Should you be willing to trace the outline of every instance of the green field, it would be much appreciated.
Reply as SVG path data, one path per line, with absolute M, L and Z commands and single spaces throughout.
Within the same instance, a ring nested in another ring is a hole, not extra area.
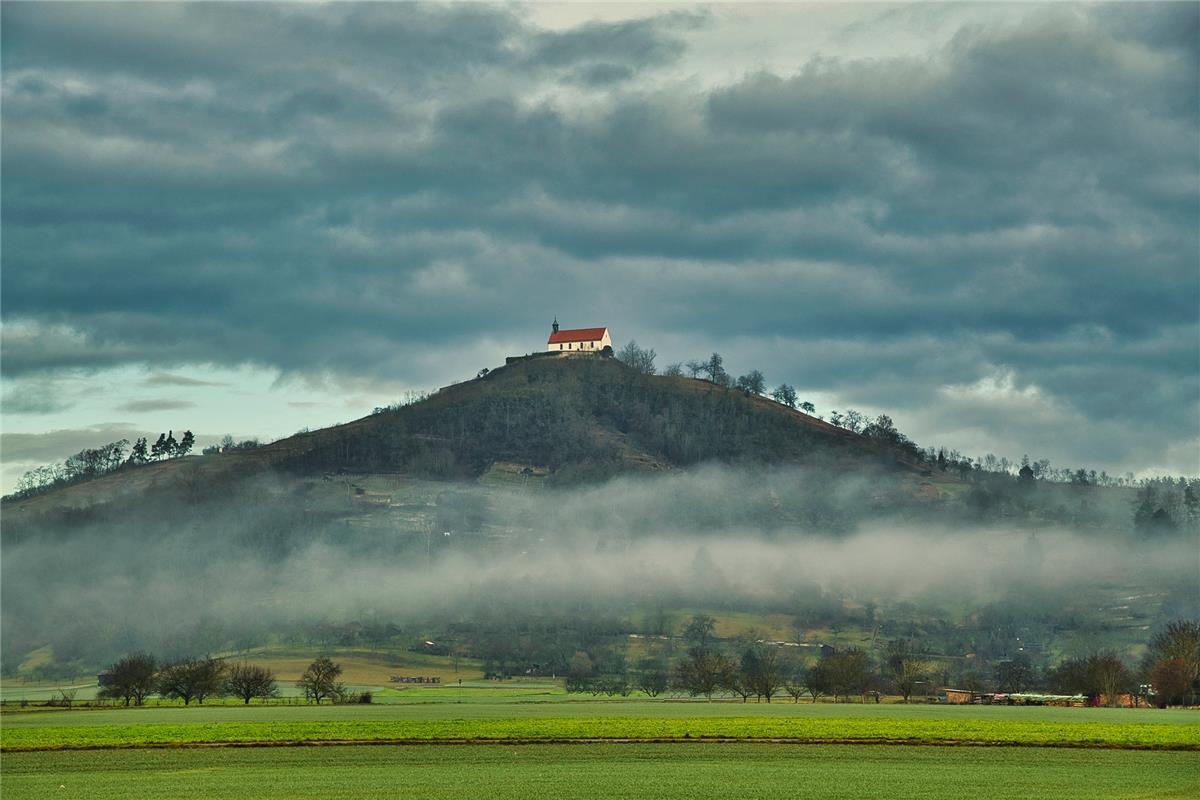
M 490 798 L 722 798 L 730 796 L 764 798 L 1014 798 L 1054 797 L 1060 800 L 1107 798 L 1188 798 L 1200 795 L 1200 757 L 1193 753 L 1009 748 L 888 747 L 835 745 L 725 744 L 651 744 L 403 746 L 227 749 L 196 748 L 151 750 L 16 753 L 3 756 L 4 798 L 241 798 L 337 798 L 383 796 L 438 799 L 486 796 Z
M 26 712 L 4 714 L 0 744 L 6 752 L 31 750 L 134 747 L 221 743 L 409 742 L 625 740 L 662 741 L 706 739 L 781 740 L 800 742 L 843 742 L 1007 744 L 1046 746 L 1200 750 L 1200 719 L 1192 712 L 1150 710 L 869 705 L 820 705 L 626 701 L 460 703 L 443 701 L 424 704 L 373 706 L 223 706 Z

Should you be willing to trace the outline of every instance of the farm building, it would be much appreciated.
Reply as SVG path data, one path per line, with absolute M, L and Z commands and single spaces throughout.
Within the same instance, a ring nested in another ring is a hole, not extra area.
M 950 704 L 1016 705 L 1084 706 L 1088 699 L 1082 695 L 1057 695 L 1033 693 L 1015 693 L 983 692 L 964 689 L 942 688 L 937 690 L 942 697 L 942 702 Z
M 945 695 L 945 701 L 949 704 L 970 704 L 977 694 L 970 690 L 946 688 L 938 691 Z
M 606 351 L 611 353 L 612 344 L 608 329 L 604 327 L 573 329 L 561 329 L 555 317 L 547 343 L 547 352 L 585 352 L 600 353 Z

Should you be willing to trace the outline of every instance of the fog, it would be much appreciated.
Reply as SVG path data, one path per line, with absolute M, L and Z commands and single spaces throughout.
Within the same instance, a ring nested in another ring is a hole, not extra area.
M 405 490 L 435 499 L 368 510 L 351 504 L 339 486 L 267 477 L 191 505 L 170 499 L 142 508 L 7 523 L 0 563 L 4 669 L 10 673 L 31 650 L 50 643 L 57 663 L 86 667 L 142 647 L 168 657 L 236 649 L 342 624 L 391 625 L 416 633 L 451 624 L 598 617 L 625 620 L 622 631 L 645 630 L 630 619 L 641 613 L 703 608 L 785 614 L 818 622 L 870 604 L 882 618 L 930 616 L 955 621 L 999 603 L 1014 614 L 1069 627 L 1084 609 L 1097 612 L 1128 597 L 1146 598 L 1143 625 L 1151 626 L 1171 615 L 1196 615 L 1200 554 L 1194 534 L 1140 540 L 1114 526 L 1084 530 L 1012 524 L 967 524 L 930 512 L 925 520 L 881 506 L 893 491 L 876 477 L 833 481 L 795 470 L 761 471 L 708 468 L 689 473 L 619 480 L 583 489 L 491 489 L 465 484 L 418 484 Z M 1116 626 L 1131 624 L 1126 613 L 1107 612 Z

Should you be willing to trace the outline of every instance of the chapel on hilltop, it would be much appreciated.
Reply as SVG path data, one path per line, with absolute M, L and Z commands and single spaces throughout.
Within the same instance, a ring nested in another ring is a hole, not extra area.
M 602 327 L 561 330 L 556 317 L 552 325 L 552 330 L 547 342 L 547 351 L 552 352 L 587 352 L 612 355 L 612 343 L 607 327 Z

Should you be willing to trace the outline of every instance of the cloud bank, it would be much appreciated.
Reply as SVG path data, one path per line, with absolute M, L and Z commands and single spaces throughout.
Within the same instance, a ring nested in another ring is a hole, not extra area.
M 1193 4 L 1014 7 L 1001 11 L 869 9 L 829 38 L 858 42 L 914 36 L 931 14 L 953 33 L 897 54 L 807 52 L 795 71 L 759 66 L 748 44 L 736 75 L 695 73 L 705 36 L 737 40 L 737 19 L 702 11 L 544 27 L 514 6 L 217 4 L 132 6 L 98 4 L 7 4 L 3 10 L 3 376 L 16 384 L 63 371 L 251 365 L 297 375 L 368 376 L 432 386 L 536 347 L 553 313 L 569 324 L 605 324 L 677 361 L 719 349 L 735 369 L 755 368 L 843 404 L 890 411 L 917 440 L 1012 453 L 1049 447 L 1053 458 L 1117 470 L 1157 468 L 1196 473 L 1200 387 L 1199 9 Z

